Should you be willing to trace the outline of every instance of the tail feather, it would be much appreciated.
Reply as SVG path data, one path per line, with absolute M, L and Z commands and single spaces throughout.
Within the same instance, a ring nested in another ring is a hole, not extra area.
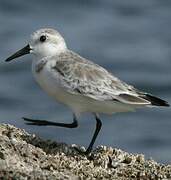
M 152 105 L 157 106 L 165 106 L 169 107 L 170 106 L 169 103 L 159 98 L 149 94 L 145 94 L 140 96 L 141 97 L 144 99 L 149 101 L 149 103 L 150 101 Z

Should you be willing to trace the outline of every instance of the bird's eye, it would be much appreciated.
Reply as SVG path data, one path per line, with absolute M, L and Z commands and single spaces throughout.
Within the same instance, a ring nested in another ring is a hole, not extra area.
M 46 40 L 46 36 L 44 35 L 43 34 L 40 38 L 40 42 L 45 42 Z

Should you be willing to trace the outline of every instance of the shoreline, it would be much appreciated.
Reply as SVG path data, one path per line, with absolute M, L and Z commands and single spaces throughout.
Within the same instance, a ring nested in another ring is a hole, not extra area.
M 68 179 L 72 180 L 79 179 L 113 179 L 117 180 L 136 179 L 171 179 L 171 165 L 166 165 L 158 163 L 152 159 L 146 160 L 143 154 L 133 154 L 122 151 L 122 150 L 104 146 L 100 146 L 94 149 L 91 156 L 87 157 L 80 154 L 74 149 L 74 146 L 80 147 L 76 145 L 68 145 L 64 143 L 60 143 L 53 141 L 49 140 L 45 140 L 33 134 L 29 134 L 24 130 L 17 128 L 15 126 L 7 124 L 0 124 L 0 178 L 9 179 L 13 178 L 16 179 L 47 179 L 51 180 L 60 179 Z

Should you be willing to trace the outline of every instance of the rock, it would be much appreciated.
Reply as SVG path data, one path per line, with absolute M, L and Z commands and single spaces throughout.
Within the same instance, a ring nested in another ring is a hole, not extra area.
M 119 149 L 114 149 L 110 147 L 102 146 L 97 147 L 92 153 L 91 155 L 87 157 L 80 154 L 76 151 L 74 147 L 78 145 L 72 145 L 70 146 L 64 143 L 60 143 L 48 140 L 44 140 L 34 135 L 29 134 L 23 130 L 7 124 L 0 124 L 0 179 L 15 179 L 19 180 L 34 179 L 46 180 L 65 179 L 75 180 L 80 179 L 110 179 L 114 180 L 139 179 L 145 180 L 148 179 L 152 180 L 161 179 L 171 179 L 171 165 L 163 165 L 158 163 L 151 159 L 149 160 L 145 160 L 144 156 L 139 154 L 130 154 Z

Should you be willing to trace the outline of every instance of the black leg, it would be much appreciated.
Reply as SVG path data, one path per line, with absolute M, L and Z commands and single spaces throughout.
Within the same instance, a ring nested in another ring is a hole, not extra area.
M 95 115 L 96 121 L 96 128 L 92 139 L 85 153 L 85 154 L 89 154 L 90 153 L 92 149 L 96 139 L 98 135 L 102 125 L 102 123 L 97 114 Z
M 27 125 L 31 125 L 44 126 L 56 126 L 70 128 L 76 128 L 78 125 L 77 119 L 74 113 L 73 115 L 73 122 L 69 124 L 63 123 L 58 123 L 50 121 L 43 120 L 39 120 L 31 119 L 23 117 L 23 118 L 26 122 Z

